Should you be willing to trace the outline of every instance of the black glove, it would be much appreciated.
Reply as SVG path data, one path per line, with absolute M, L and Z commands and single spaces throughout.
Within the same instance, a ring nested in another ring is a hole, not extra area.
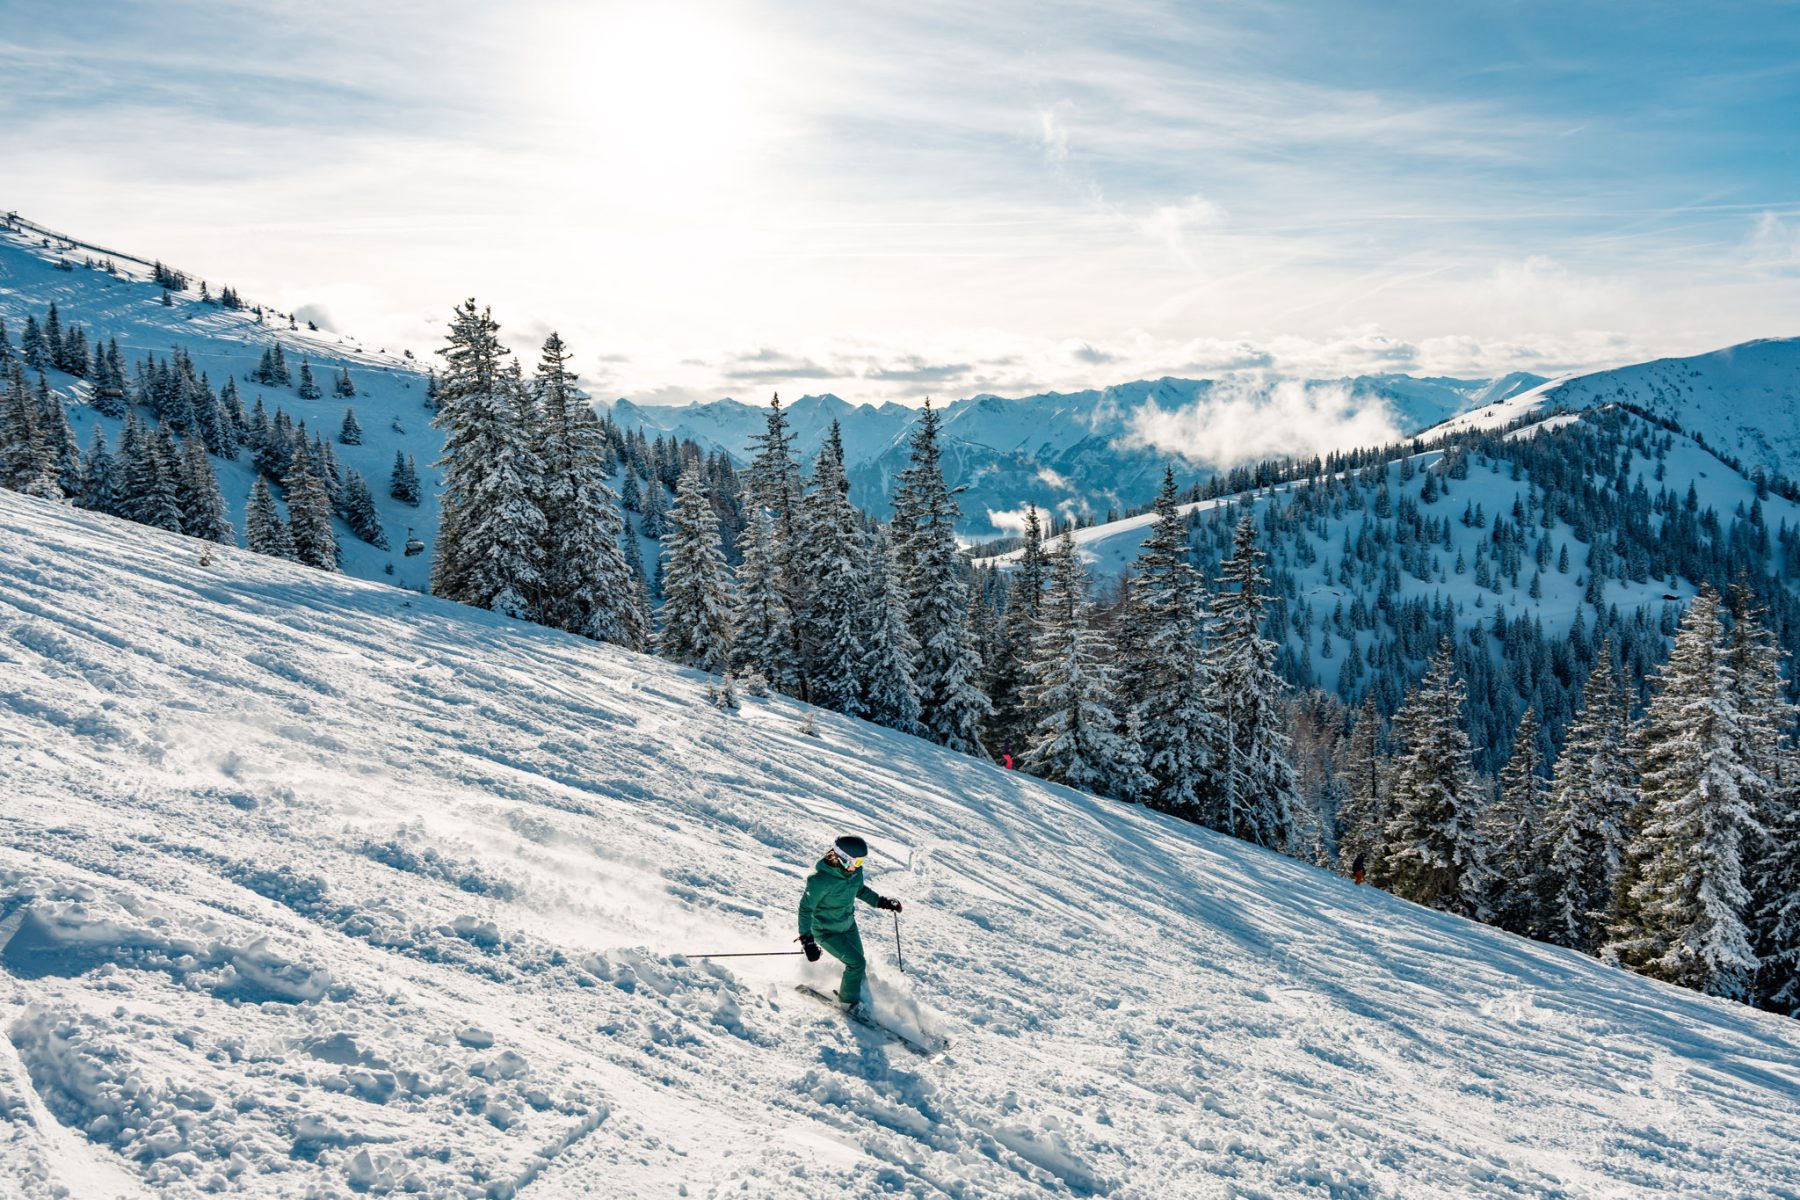
M 895 899 L 883 897 L 877 900 L 876 908 L 883 910 L 890 910 L 897 913 L 901 912 L 903 907 L 901 902 Z
M 822 957 L 822 951 L 811 934 L 802 934 L 799 938 L 804 954 L 809 962 L 816 962 Z

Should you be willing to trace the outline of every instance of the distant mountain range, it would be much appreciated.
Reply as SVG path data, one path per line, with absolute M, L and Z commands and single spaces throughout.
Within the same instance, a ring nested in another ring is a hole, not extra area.
M 1166 464 L 1173 462 L 1187 480 L 1268 455 L 1270 444 L 1296 451 L 1318 447 L 1318 432 L 1304 429 L 1255 429 L 1255 438 L 1244 437 L 1244 426 L 1262 420 L 1294 425 L 1292 410 L 1270 402 L 1279 384 L 1318 400 L 1346 432 L 1379 428 L 1410 435 L 1463 413 L 1528 392 L 1546 383 L 1543 377 L 1517 372 L 1492 379 L 1422 378 L 1397 374 L 1360 376 L 1335 380 L 1278 380 L 1244 377 L 1145 380 L 1072 393 L 1048 392 L 1014 399 L 983 393 L 944 406 L 945 469 L 950 484 L 961 489 L 962 531 L 972 538 L 994 537 L 1027 502 L 1056 513 L 1099 516 L 1148 502 Z M 897 404 L 853 404 L 827 393 L 805 396 L 785 406 L 802 454 L 814 453 L 834 420 L 840 424 L 855 504 L 884 516 L 894 479 L 907 462 L 907 438 L 920 410 Z M 729 399 L 683 406 L 652 406 L 621 399 L 603 407 L 624 429 L 688 439 L 746 462 L 752 437 L 766 428 L 767 406 Z M 1174 442 L 1150 430 L 1171 424 L 1199 432 Z M 1234 421 L 1209 421 L 1225 405 L 1235 406 Z

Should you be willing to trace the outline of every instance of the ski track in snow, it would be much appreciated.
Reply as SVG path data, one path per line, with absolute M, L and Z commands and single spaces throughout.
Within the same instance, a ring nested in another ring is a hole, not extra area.
M 1800 1196 L 1800 1024 L 1664 986 L 1399 900 L 1187 825 L 1048 785 L 833 715 L 804 736 L 800 705 L 769 698 L 724 715 L 704 703 L 702 675 L 409 593 L 225 549 L 201 568 L 197 543 L 0 491 L 0 1160 L 0 1195 L 498 1196 L 1107 1197 Z M 799 979 L 829 988 L 836 972 L 792 958 L 698 961 L 680 953 L 791 948 L 799 883 L 830 836 L 847 829 L 872 840 L 871 885 L 903 899 L 907 975 L 897 973 L 887 914 L 863 913 L 877 1010 L 912 1035 L 955 1040 L 927 1061 L 793 992 Z

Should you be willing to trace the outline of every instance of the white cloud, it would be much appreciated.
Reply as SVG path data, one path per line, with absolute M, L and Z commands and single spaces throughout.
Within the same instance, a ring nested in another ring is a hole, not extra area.
M 1308 384 L 1293 379 L 1266 383 L 1248 378 L 1224 381 L 1206 400 L 1180 409 L 1165 410 L 1151 403 L 1134 415 L 1130 432 L 1120 441 L 1127 446 L 1143 446 L 1220 468 L 1279 456 L 1320 454 L 1347 447 L 1373 445 L 1398 440 L 1403 434 L 1392 412 L 1381 401 L 1355 400 L 1347 387 L 1336 384 Z
M 1137 221 L 1138 229 L 1185 265 L 1197 265 L 1197 234 L 1201 231 L 1219 227 L 1224 221 L 1224 209 L 1201 195 L 1192 195 L 1178 203 L 1156 206 Z
M 1747 247 L 1749 264 L 1753 269 L 1779 275 L 1800 274 L 1800 213 L 1766 211 L 1758 215 Z

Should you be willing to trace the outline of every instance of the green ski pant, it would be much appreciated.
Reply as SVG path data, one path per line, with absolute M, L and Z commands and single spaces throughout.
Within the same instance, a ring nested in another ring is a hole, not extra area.
M 817 931 L 814 938 L 822 948 L 846 965 L 838 991 L 841 998 L 854 1003 L 860 998 L 867 965 L 859 930 L 854 926 L 845 931 Z

